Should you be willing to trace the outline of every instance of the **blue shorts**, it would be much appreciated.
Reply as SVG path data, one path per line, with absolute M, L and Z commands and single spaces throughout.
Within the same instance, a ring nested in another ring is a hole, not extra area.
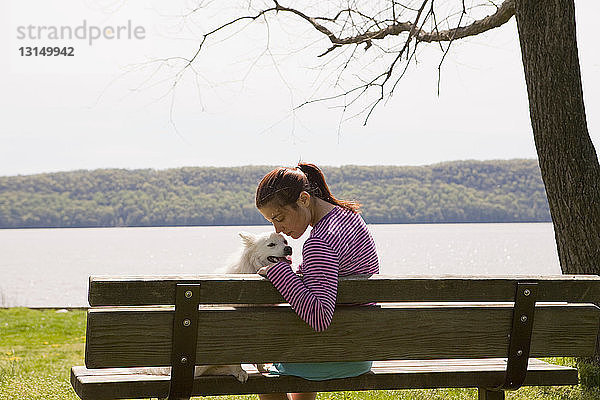
M 290 375 L 300 377 L 309 380 L 313 380 L 317 381 L 324 380 L 353 377 L 369 372 L 372 366 L 372 361 L 364 362 L 339 362 L 317 363 L 274 363 L 269 372 L 280 375 Z

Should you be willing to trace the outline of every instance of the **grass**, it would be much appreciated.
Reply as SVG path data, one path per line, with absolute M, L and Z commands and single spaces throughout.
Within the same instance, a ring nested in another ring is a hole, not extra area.
M 78 399 L 69 384 L 70 368 L 74 365 L 83 365 L 85 336 L 85 311 L 76 310 L 58 314 L 55 310 L 34 310 L 22 308 L 0 309 L 0 400 L 63 399 Z M 552 400 L 600 400 L 600 370 L 589 363 L 583 362 L 579 366 L 582 384 L 571 387 L 528 387 L 507 394 L 507 399 L 522 400 L 529 399 Z M 464 400 L 477 398 L 477 391 L 470 389 L 440 389 L 432 390 L 376 391 L 320 393 L 317 400 L 392 400 Z M 566 358 L 549 360 L 564 365 L 575 365 L 575 359 Z M 217 399 L 230 400 L 243 397 L 247 400 L 256 400 L 258 396 L 224 396 Z
M 70 365 L 82 365 L 85 337 L 85 311 L 72 311 L 65 313 L 57 313 L 53 310 L 33 310 L 21 308 L 0 309 L 0 399 L 78 399 L 71 389 L 69 381 Z

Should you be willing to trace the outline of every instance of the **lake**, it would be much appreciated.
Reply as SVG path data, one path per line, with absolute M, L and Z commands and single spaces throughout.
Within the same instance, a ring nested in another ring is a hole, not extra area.
M 0 230 L 0 306 L 59 307 L 87 307 L 87 285 L 89 275 L 204 274 L 227 265 L 241 246 L 237 233 L 241 231 L 256 233 L 272 230 L 271 226 L 214 226 L 210 227 L 170 227 L 35 229 Z M 382 274 L 428 275 L 547 275 L 561 273 L 554 237 L 552 223 L 507 223 L 503 224 L 411 224 L 369 225 L 377 246 Z M 300 260 L 302 244 L 308 235 L 290 243 L 294 249 L 293 264 L 296 268 Z

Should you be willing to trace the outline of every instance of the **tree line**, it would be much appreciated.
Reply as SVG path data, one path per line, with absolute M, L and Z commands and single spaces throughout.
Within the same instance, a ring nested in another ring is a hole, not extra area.
M 0 228 L 214 225 L 250 225 L 267 223 L 254 207 L 254 194 L 259 181 L 273 166 L 246 166 L 242 167 L 186 167 L 163 170 L 143 169 L 101 169 L 0 177 Z M 450 223 L 473 222 L 547 222 L 551 219 L 537 160 L 465 161 L 448 162 L 426 166 L 358 166 L 322 167 L 332 191 L 338 198 L 356 200 L 362 204 L 363 215 L 367 223 Z

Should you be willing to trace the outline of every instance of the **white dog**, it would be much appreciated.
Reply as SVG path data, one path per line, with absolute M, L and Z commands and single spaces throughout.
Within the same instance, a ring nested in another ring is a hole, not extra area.
M 272 265 L 278 262 L 286 262 L 291 264 L 292 248 L 288 245 L 287 241 L 281 234 L 275 233 L 267 233 L 257 236 L 244 232 L 238 233 L 242 239 L 244 247 L 238 260 L 227 268 L 223 273 L 236 274 L 255 274 L 261 267 Z M 248 378 L 247 372 L 238 365 L 202 365 L 195 367 L 195 377 L 202 375 L 232 375 L 242 382 L 246 382 Z M 259 364 L 257 367 L 260 372 L 266 372 L 264 365 Z
M 238 260 L 219 272 L 233 274 L 255 274 L 261 267 L 272 265 L 278 262 L 286 262 L 291 264 L 292 249 L 282 235 L 277 233 L 267 233 L 256 236 L 249 233 L 241 232 L 239 234 L 242 240 L 244 246 Z M 195 378 L 202 375 L 232 375 L 237 378 L 240 382 L 246 382 L 248 375 L 246 371 L 239 365 L 196 365 L 194 373 Z M 170 367 L 163 368 L 147 368 L 141 373 L 156 375 L 170 375 Z M 265 372 L 264 365 L 256 365 L 260 372 Z
M 278 262 L 286 262 L 291 264 L 292 249 L 288 244 L 286 239 L 281 234 L 275 233 L 266 233 L 257 236 L 244 232 L 238 233 L 242 239 L 244 246 L 243 250 L 238 260 L 227 268 L 223 273 L 234 274 L 255 274 L 260 268 L 274 264 Z

